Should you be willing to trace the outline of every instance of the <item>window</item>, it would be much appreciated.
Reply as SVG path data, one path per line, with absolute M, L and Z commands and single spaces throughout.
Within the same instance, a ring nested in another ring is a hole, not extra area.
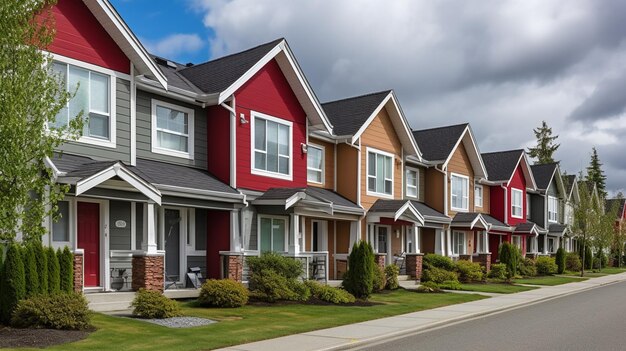
M 453 209 L 467 211 L 469 208 L 469 203 L 468 199 L 469 195 L 469 179 L 468 177 L 452 174 L 451 177 L 451 206 Z
M 527 193 L 526 196 L 526 218 L 530 218 L 531 214 L 531 209 L 530 211 L 531 203 L 531 198 L 530 194 Z
M 483 186 L 481 185 L 476 185 L 474 186 L 475 202 L 475 206 L 478 207 L 483 207 Z
M 488 252 L 487 247 L 487 236 L 486 232 L 482 231 L 478 232 L 476 232 L 476 243 L 475 247 L 476 253 L 484 253 Z
M 512 244 L 516 247 L 521 250 L 522 248 L 522 240 L 521 236 L 517 235 L 513 235 L 512 238 Z
M 70 214 L 69 201 L 57 201 L 58 211 L 58 215 L 60 216 L 56 222 L 53 222 L 52 235 L 53 241 L 58 242 L 69 242 L 70 240 L 69 228 L 70 220 L 69 221 Z
M 512 188 L 511 191 L 511 213 L 512 217 L 517 218 L 522 218 L 523 208 L 523 193 L 522 191 L 518 189 Z
M 371 151 L 368 148 L 367 167 L 367 192 L 381 195 L 393 195 L 393 156 L 390 154 L 377 151 Z
M 194 129 L 194 111 L 191 109 L 152 99 L 152 152 L 173 156 L 193 159 L 194 143 L 193 133 Z
M 281 218 L 265 217 L 260 217 L 260 248 L 262 252 L 270 251 L 279 252 L 285 252 L 286 228 L 287 230 L 286 220 Z
M 553 253 L 556 251 L 555 248 L 555 238 L 549 237 L 548 238 L 548 252 Z
M 111 76 L 69 64 L 55 61 L 52 66 L 52 70 L 60 75 L 61 79 L 65 82 L 68 91 L 75 94 L 65 107 L 57 114 L 55 121 L 51 126 L 58 128 L 67 126 L 69 122 L 83 111 L 83 117 L 86 121 L 83 132 L 83 137 L 106 142 L 114 141 L 112 130 L 114 127 L 111 108 Z
M 314 183 L 323 184 L 324 176 L 324 172 L 323 168 L 324 164 L 324 148 L 320 146 L 309 144 L 307 150 L 307 180 Z
M 418 196 L 418 174 L 417 170 L 413 169 L 407 169 L 406 172 L 406 194 L 407 196 L 417 198 Z
M 526 251 L 528 253 L 532 253 L 536 252 L 535 247 L 535 245 L 536 237 L 531 236 L 527 236 Z
M 291 144 L 292 136 L 292 123 L 280 119 L 255 112 L 252 112 L 253 119 L 252 128 L 253 164 L 251 173 L 291 180 L 291 172 L 292 166 L 291 162 L 292 148 Z
M 558 200 L 557 198 L 552 196 L 548 196 L 548 221 L 551 222 L 557 222 L 558 214 Z
M 453 255 L 461 255 L 465 254 L 465 234 L 464 232 L 460 232 L 454 231 L 452 235 L 452 251 Z

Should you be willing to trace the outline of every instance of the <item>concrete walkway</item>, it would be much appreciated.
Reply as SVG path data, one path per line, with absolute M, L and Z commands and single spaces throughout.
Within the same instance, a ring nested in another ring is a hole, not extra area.
M 221 350 L 240 351 L 270 351 L 293 350 L 307 351 L 318 350 L 335 350 L 346 349 L 364 345 L 389 338 L 417 332 L 498 312 L 513 309 L 610 284 L 618 282 L 626 281 L 626 273 L 621 273 L 556 286 L 546 286 L 539 289 L 512 294 L 503 295 L 482 300 L 390 317 L 337 327 L 319 330 L 262 341 L 229 347 Z

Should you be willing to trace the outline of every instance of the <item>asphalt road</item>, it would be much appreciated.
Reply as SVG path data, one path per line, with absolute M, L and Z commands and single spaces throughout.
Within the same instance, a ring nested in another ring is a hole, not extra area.
M 379 350 L 383 351 L 408 350 L 501 350 L 510 351 L 521 350 L 525 351 L 546 350 L 626 350 L 626 282 L 610 285 L 498 314 L 471 320 L 446 327 L 407 336 L 364 347 L 358 350 Z

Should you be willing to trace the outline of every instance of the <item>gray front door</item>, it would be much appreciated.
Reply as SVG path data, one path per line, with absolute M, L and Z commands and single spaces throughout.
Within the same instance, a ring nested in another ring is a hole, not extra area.
M 165 253 L 166 251 L 165 260 L 165 266 L 166 280 L 169 281 L 180 280 L 180 229 L 181 215 L 179 210 L 165 209 Z

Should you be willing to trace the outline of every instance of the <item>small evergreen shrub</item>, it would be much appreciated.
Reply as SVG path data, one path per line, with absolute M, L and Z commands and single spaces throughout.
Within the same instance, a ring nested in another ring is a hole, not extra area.
M 32 244 L 33 249 L 35 253 L 36 266 L 37 266 L 39 273 L 39 289 L 42 294 L 48 294 L 48 271 L 47 256 L 46 251 L 43 246 L 41 242 L 37 242 Z
M 586 245 L 585 250 L 585 260 L 584 258 L 585 264 L 585 269 L 592 269 L 593 260 L 593 256 L 591 248 L 589 245 Z
M 574 272 L 580 271 L 581 267 L 581 262 L 580 257 L 578 253 L 572 252 L 566 254 L 565 260 L 565 264 L 566 270 Z
M 303 272 L 301 263 L 295 260 L 280 255 L 276 253 L 267 252 L 258 257 L 250 257 L 246 259 L 251 272 L 249 280 L 251 291 L 255 297 L 265 301 L 272 302 L 280 300 L 306 301 L 311 294 L 299 279 Z
M 423 271 L 422 277 L 422 281 L 426 282 L 431 281 L 435 283 L 440 284 L 446 281 L 457 281 L 459 276 L 454 272 L 450 271 L 440 268 L 432 267 Z
M 386 286 L 386 282 L 385 271 L 377 265 L 375 264 L 373 271 L 372 291 L 375 292 L 379 292 L 384 290 Z
M 35 251 L 33 245 L 26 245 L 21 250 L 24 257 L 25 281 L 26 293 L 26 297 L 34 296 L 41 293 L 40 288 L 39 269 L 38 269 L 35 255 Z
M 0 301 L 2 308 L 2 322 L 8 325 L 11 320 L 11 316 L 19 301 L 26 297 L 26 292 L 25 271 L 22 253 L 20 247 L 15 243 L 10 244 L 6 253 L 5 261 L 3 266 L 4 270 L 2 277 L 3 277 L 2 286 L 2 293 L 0 296 Z
M 488 274 L 488 278 L 500 280 L 506 280 L 507 278 L 507 269 L 505 264 L 501 263 L 496 263 L 498 264 L 493 264 L 492 263 L 490 272 Z
M 555 262 L 557 265 L 557 273 L 559 274 L 563 274 L 565 270 L 565 251 L 561 246 L 557 251 L 556 253 Z
M 134 308 L 132 313 L 135 317 L 150 319 L 161 319 L 182 316 L 182 312 L 179 304 L 176 302 L 166 297 L 159 291 L 141 289 L 136 293 L 136 297 L 130 305 Z
M 529 258 L 524 258 L 521 262 L 521 263 L 518 270 L 520 275 L 522 276 L 529 277 L 533 277 L 537 275 L 537 271 L 535 263 L 535 261 Z
M 48 274 L 48 293 L 52 295 L 60 293 L 60 268 L 59 261 L 55 252 L 51 246 L 46 249 L 47 262 Z
M 441 293 L 442 291 L 438 284 L 435 283 L 431 281 L 427 281 L 429 282 L 424 282 L 419 285 L 417 289 L 417 292 L 424 293 Z
M 400 272 L 399 268 L 394 264 L 390 264 L 385 267 L 386 284 L 385 288 L 390 290 L 394 290 L 398 288 L 399 286 L 398 276 Z
M 545 256 L 541 256 L 537 258 L 536 263 L 537 274 L 540 275 L 551 275 L 556 273 L 558 268 L 555 262 L 555 259 L 551 257 Z
M 426 254 L 423 258 L 423 269 L 428 269 L 432 267 L 440 268 L 449 271 L 455 271 L 455 265 L 451 258 L 445 256 L 434 254 Z
M 90 321 L 91 315 L 89 310 L 87 301 L 82 294 L 77 293 L 62 293 L 54 295 L 36 295 L 19 302 L 13 314 L 11 322 L 12 326 L 20 328 L 42 328 L 68 330 L 84 330 L 93 328 Z
M 342 284 L 343 288 L 357 298 L 366 298 L 370 296 L 373 290 L 374 275 L 376 267 L 373 250 L 369 243 L 361 241 L 354 245 L 348 258 L 348 269 L 344 275 Z
M 343 304 L 354 303 L 356 300 L 354 296 L 348 292 L 342 289 L 336 288 L 321 284 L 315 281 L 310 280 L 305 282 L 305 284 L 311 292 L 312 296 L 320 300 L 331 303 L 336 304 Z
M 475 263 L 467 260 L 460 260 L 456 262 L 456 270 L 458 273 L 458 280 L 465 283 L 470 282 L 483 281 L 483 271 L 482 267 L 479 263 Z
M 455 280 L 447 280 L 449 281 L 445 281 L 439 284 L 438 285 L 440 289 L 451 290 L 461 290 L 461 285 L 459 281 Z
M 73 255 L 67 246 L 61 251 L 57 251 L 57 257 L 59 258 L 60 270 L 60 287 L 61 291 L 66 292 L 72 292 L 74 288 L 73 273 L 73 262 L 74 258 Z
M 221 307 L 227 307 L 229 308 L 240 307 L 244 305 L 248 302 L 248 291 L 242 283 L 227 279 L 218 280 L 211 279 L 208 280 L 202 285 L 198 301 L 202 306 Z
M 507 278 L 510 279 L 518 274 L 517 272 L 521 255 L 517 247 L 513 245 L 512 246 L 509 242 L 505 242 L 500 245 L 499 252 L 499 256 L 500 262 L 506 265 L 507 269 Z
M 265 252 L 257 257 L 246 257 L 246 262 L 249 268 L 252 272 L 266 270 L 271 270 L 289 279 L 298 279 L 303 273 L 303 269 L 300 262 L 290 258 L 286 257 L 274 252 Z

